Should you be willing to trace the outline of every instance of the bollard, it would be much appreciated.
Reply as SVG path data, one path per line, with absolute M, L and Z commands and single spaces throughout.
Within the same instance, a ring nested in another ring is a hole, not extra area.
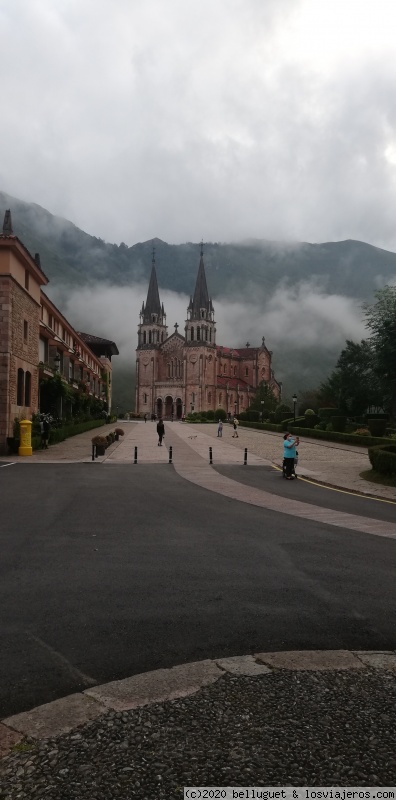
M 169 462 L 167 463 L 172 464 L 172 457 L 173 449 L 171 445 L 169 448 Z
M 212 451 L 212 447 L 209 447 L 209 464 L 213 464 Z
M 244 451 L 244 465 L 247 465 L 247 448 L 245 448 Z
M 134 451 L 134 464 L 137 464 L 137 456 L 138 450 L 137 446 L 135 446 Z
M 92 444 L 92 461 L 96 460 L 95 459 L 95 446 L 96 445 Z

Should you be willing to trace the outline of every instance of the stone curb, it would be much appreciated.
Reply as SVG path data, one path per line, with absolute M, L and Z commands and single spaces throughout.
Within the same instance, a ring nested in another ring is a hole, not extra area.
M 193 662 L 167 669 L 161 669 L 96 686 L 40 706 L 26 712 L 11 716 L 0 721 L 0 758 L 4 757 L 26 737 L 39 740 L 56 737 L 65 734 L 107 712 L 130 710 L 160 702 L 186 697 L 215 682 L 225 673 L 252 678 L 279 670 L 306 671 L 322 671 L 364 669 L 370 668 L 396 671 L 396 651 L 377 651 L 316 650 L 312 651 L 266 652 L 240 656 Z

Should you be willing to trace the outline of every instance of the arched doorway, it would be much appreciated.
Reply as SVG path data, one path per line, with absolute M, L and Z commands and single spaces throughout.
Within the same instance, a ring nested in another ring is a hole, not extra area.
M 176 417 L 177 419 L 181 419 L 182 417 L 182 408 L 183 408 L 182 404 L 182 400 L 181 398 L 177 398 L 176 401 Z
M 156 413 L 158 418 L 162 418 L 163 416 L 163 405 L 162 398 L 158 398 L 156 402 Z
M 173 399 L 170 395 L 165 398 L 165 417 L 169 419 L 173 416 Z

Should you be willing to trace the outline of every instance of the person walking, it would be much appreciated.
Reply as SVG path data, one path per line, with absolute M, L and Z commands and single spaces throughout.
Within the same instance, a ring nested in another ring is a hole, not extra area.
M 147 420 L 147 416 L 148 416 L 146 412 L 144 415 L 144 421 L 146 424 Z
M 284 444 L 283 453 L 285 473 L 286 479 L 290 480 L 294 479 L 292 474 L 294 466 L 296 455 L 296 448 L 299 444 L 299 437 L 294 438 L 292 434 L 287 432 L 284 436 Z
M 239 424 L 239 421 L 235 416 L 233 422 L 233 426 L 234 432 L 232 438 L 239 438 L 237 429 Z
M 223 424 L 221 419 L 219 419 L 218 422 L 217 436 L 220 438 L 222 438 Z
M 43 422 L 43 430 L 42 437 L 43 447 L 44 449 L 48 449 L 49 444 L 50 428 L 50 423 L 48 417 L 44 417 Z
M 157 431 L 159 439 L 158 444 L 158 446 L 162 446 L 162 439 L 164 438 L 165 432 L 164 424 L 162 419 L 159 419 L 157 425 Z

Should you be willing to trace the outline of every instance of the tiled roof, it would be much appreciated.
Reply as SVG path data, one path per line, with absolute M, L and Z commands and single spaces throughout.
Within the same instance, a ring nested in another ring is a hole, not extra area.
M 249 358 L 253 358 L 256 354 L 259 348 L 235 348 L 223 347 L 217 344 L 217 351 L 218 355 L 232 356 L 236 357 Z
M 217 376 L 217 385 L 226 387 L 228 385 L 229 389 L 237 389 L 238 386 L 240 390 L 247 390 L 247 387 L 250 386 L 245 380 L 234 377 L 223 375 L 225 376 Z

